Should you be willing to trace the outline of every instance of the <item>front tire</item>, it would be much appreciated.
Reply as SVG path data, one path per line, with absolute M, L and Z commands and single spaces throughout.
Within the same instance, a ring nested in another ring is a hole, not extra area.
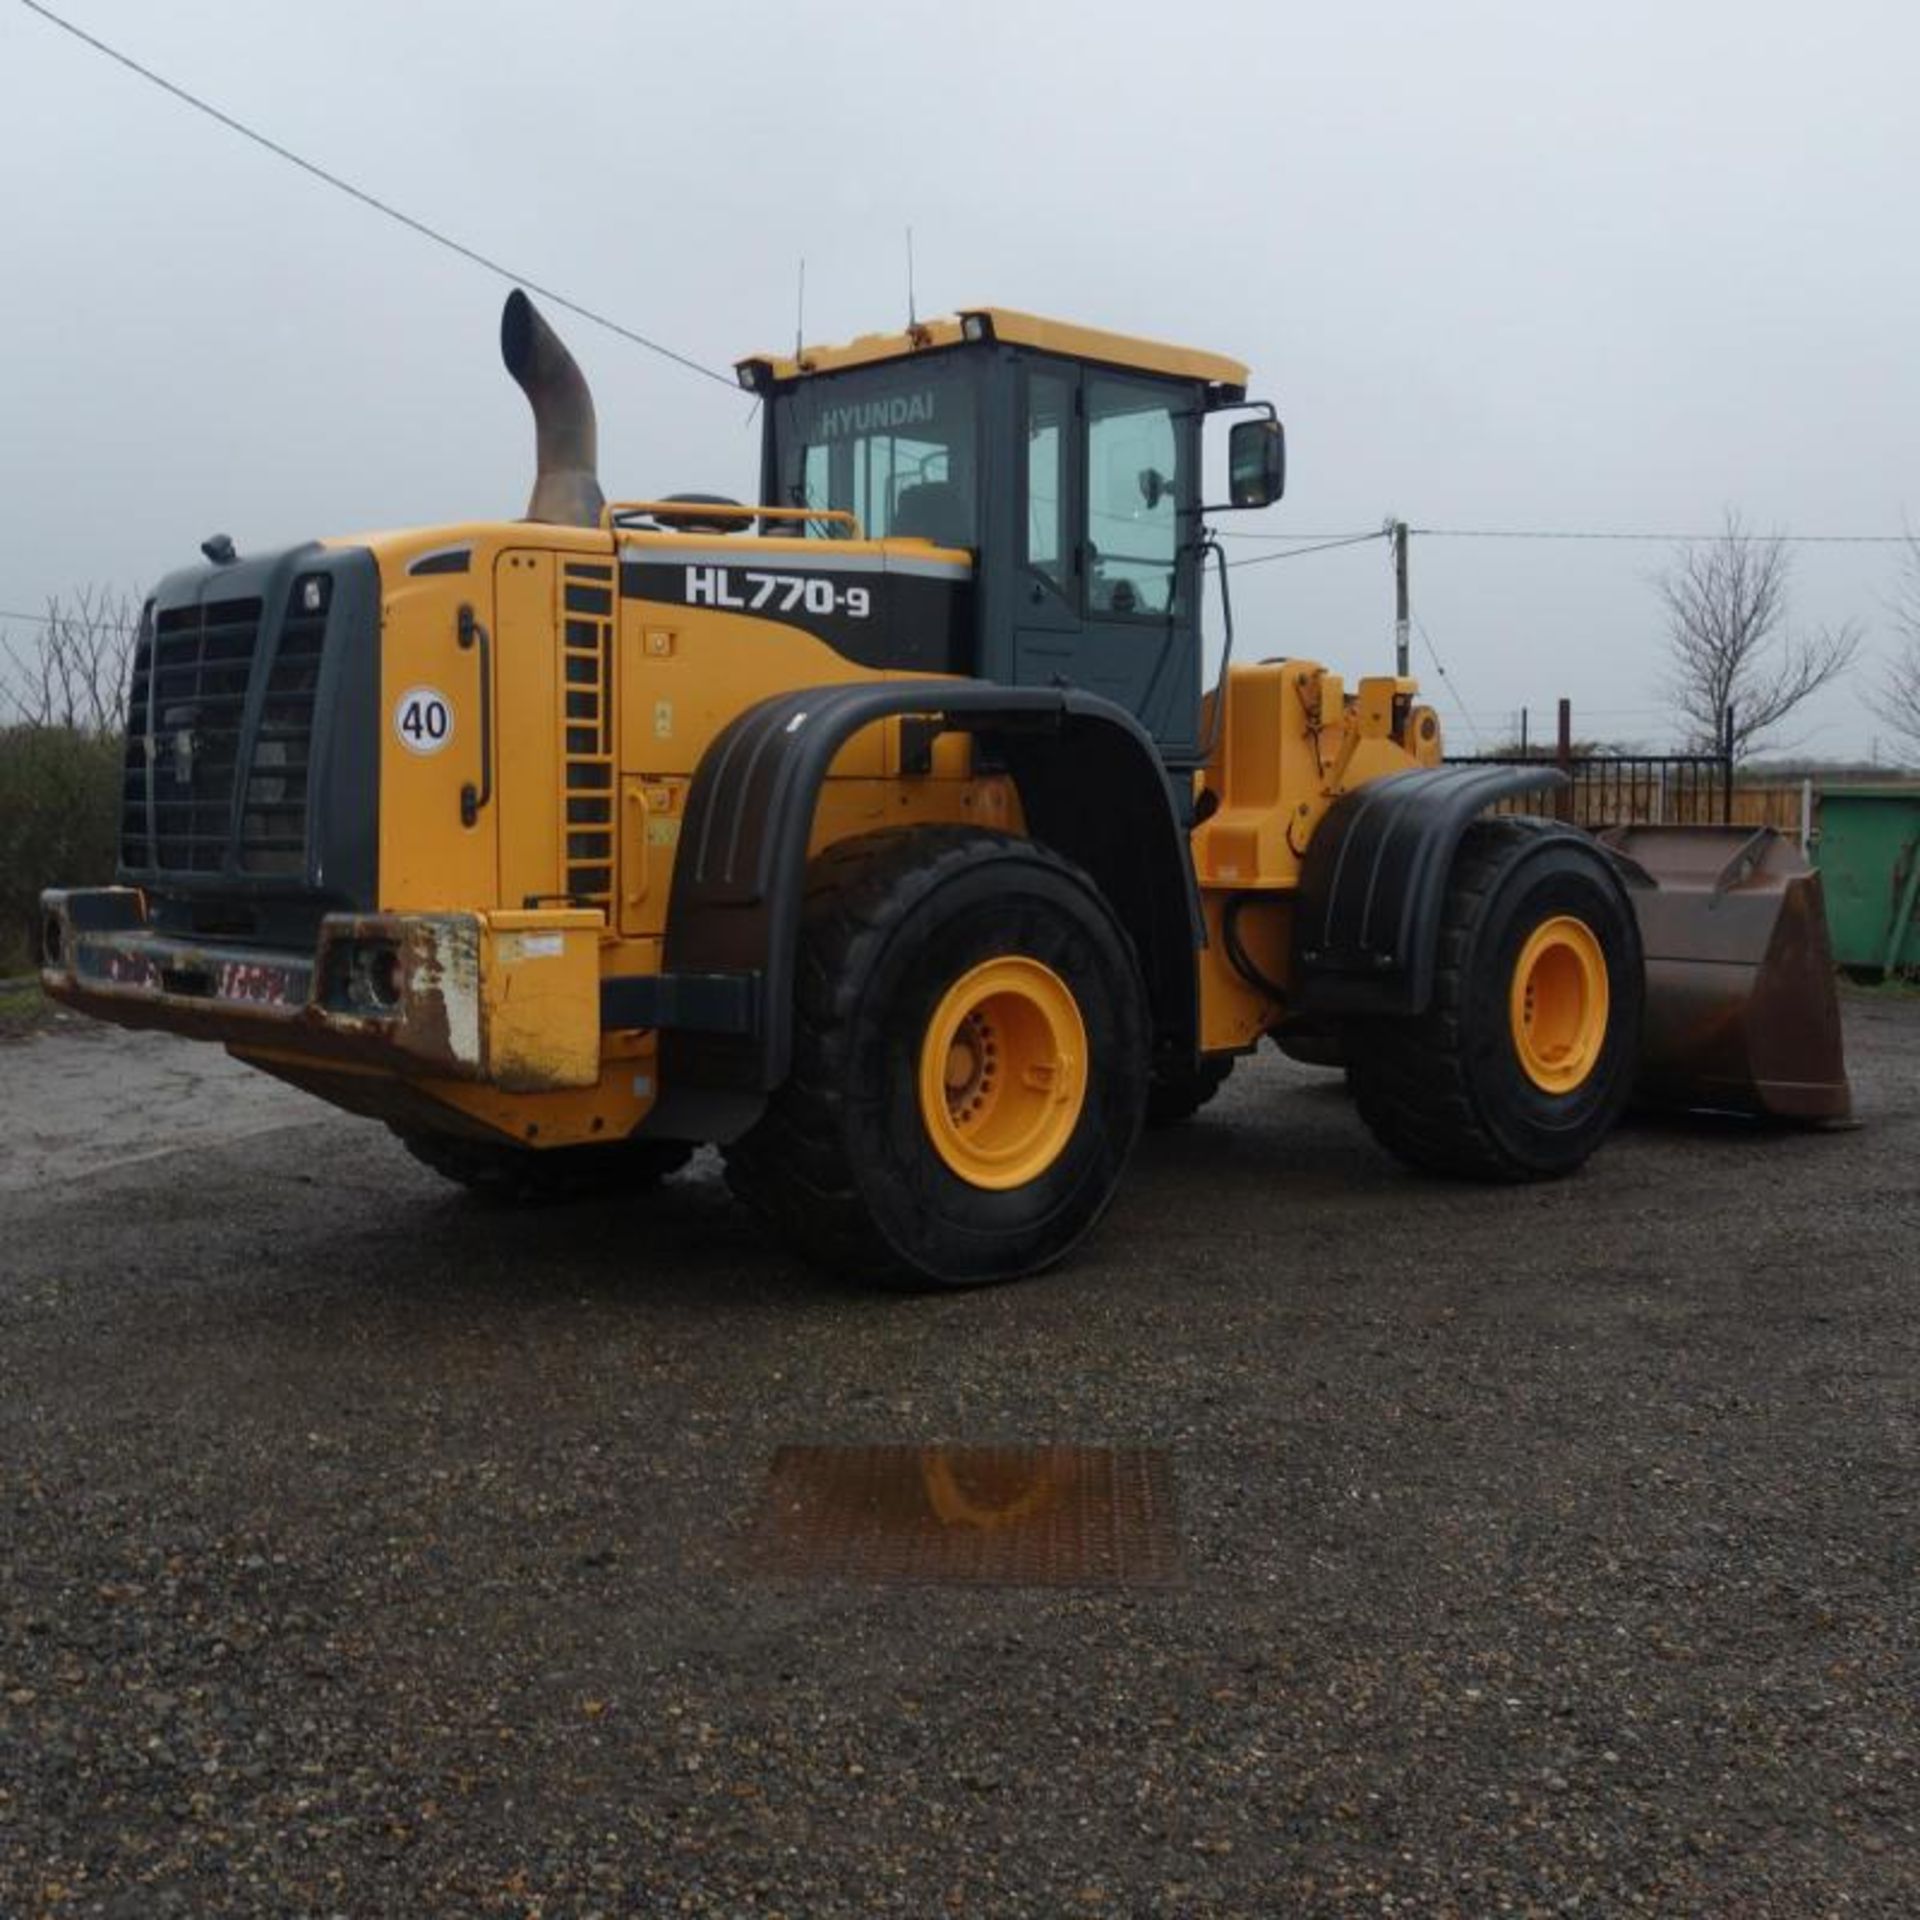
M 962 827 L 880 832 L 833 846 L 813 864 L 801 936 L 792 1070 L 760 1123 L 726 1152 L 733 1189 L 806 1259 L 841 1274 L 893 1284 L 963 1286 L 1017 1278 L 1056 1263 L 1105 1211 L 1142 1127 L 1150 1046 L 1145 996 L 1130 941 L 1090 878 L 1040 844 Z
M 1579 1168 L 1615 1125 L 1630 1096 L 1639 1047 L 1645 969 L 1633 909 L 1601 849 L 1583 837 L 1543 820 L 1496 818 L 1475 823 L 1462 842 L 1446 892 L 1431 1005 L 1417 1018 L 1355 1021 L 1349 1028 L 1350 1077 L 1360 1112 L 1382 1145 L 1416 1168 L 1455 1177 L 1513 1181 L 1561 1176 Z

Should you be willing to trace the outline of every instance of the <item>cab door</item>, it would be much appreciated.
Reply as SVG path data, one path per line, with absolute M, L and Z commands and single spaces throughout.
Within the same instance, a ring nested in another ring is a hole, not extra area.
M 1187 383 L 1152 379 L 1069 362 L 1032 359 L 1024 367 L 1021 400 L 1025 460 L 1016 461 L 1022 491 L 1015 614 L 1015 679 L 1024 684 L 1068 683 L 1099 694 L 1132 711 L 1172 759 L 1193 751 L 1197 737 L 1199 677 L 1194 540 L 1199 530 L 1198 417 L 1202 399 Z

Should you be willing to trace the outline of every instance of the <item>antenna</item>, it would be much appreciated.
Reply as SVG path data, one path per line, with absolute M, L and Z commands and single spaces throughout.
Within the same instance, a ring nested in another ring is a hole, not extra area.
M 804 319 L 805 263 L 804 256 L 800 256 L 798 264 L 798 283 L 796 307 L 795 361 L 804 356 Z
M 906 228 L 907 287 L 909 311 L 909 330 L 918 325 L 915 305 L 913 238 L 913 231 L 910 223 Z
M 1397 675 L 1405 679 L 1410 673 L 1410 612 L 1408 570 L 1408 525 L 1403 519 L 1391 518 L 1388 527 L 1392 547 L 1396 589 L 1395 647 Z

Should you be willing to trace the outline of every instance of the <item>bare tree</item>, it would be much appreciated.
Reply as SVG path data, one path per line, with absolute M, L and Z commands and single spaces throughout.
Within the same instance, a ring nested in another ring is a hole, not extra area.
M 1908 742 L 1911 755 L 1920 758 L 1920 536 L 1909 533 L 1896 592 L 1887 606 L 1896 634 L 1894 654 L 1880 685 L 1876 716 Z
M 48 603 L 46 619 L 28 636 L 0 632 L 0 972 L 35 959 L 41 934 L 39 891 L 47 886 L 105 884 L 114 874 L 121 794 L 123 707 L 137 627 L 137 603 L 110 588 L 90 587 Z
M 66 599 L 51 597 L 37 635 L 23 641 L 0 635 L 0 721 L 100 735 L 118 733 L 124 723 L 123 709 L 138 621 L 138 604 L 123 591 L 84 585 Z
M 1749 534 L 1737 512 L 1729 511 L 1720 537 L 1680 549 L 1656 583 L 1666 609 L 1670 657 L 1669 687 L 1695 745 L 1713 749 L 1724 739 L 1731 711 L 1733 755 L 1743 758 L 1796 708 L 1850 666 L 1861 644 L 1862 628 L 1854 621 L 1797 634 L 1787 628 L 1791 559 L 1783 538 Z

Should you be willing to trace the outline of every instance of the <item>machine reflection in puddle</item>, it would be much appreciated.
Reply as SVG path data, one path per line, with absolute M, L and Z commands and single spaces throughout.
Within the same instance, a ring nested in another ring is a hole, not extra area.
M 887 1582 L 1116 1587 L 1165 1586 L 1180 1581 L 1180 1560 L 1170 1461 L 1164 1450 L 1073 1446 L 788 1446 L 774 1456 L 759 1524 L 747 1551 L 754 1574 Z

